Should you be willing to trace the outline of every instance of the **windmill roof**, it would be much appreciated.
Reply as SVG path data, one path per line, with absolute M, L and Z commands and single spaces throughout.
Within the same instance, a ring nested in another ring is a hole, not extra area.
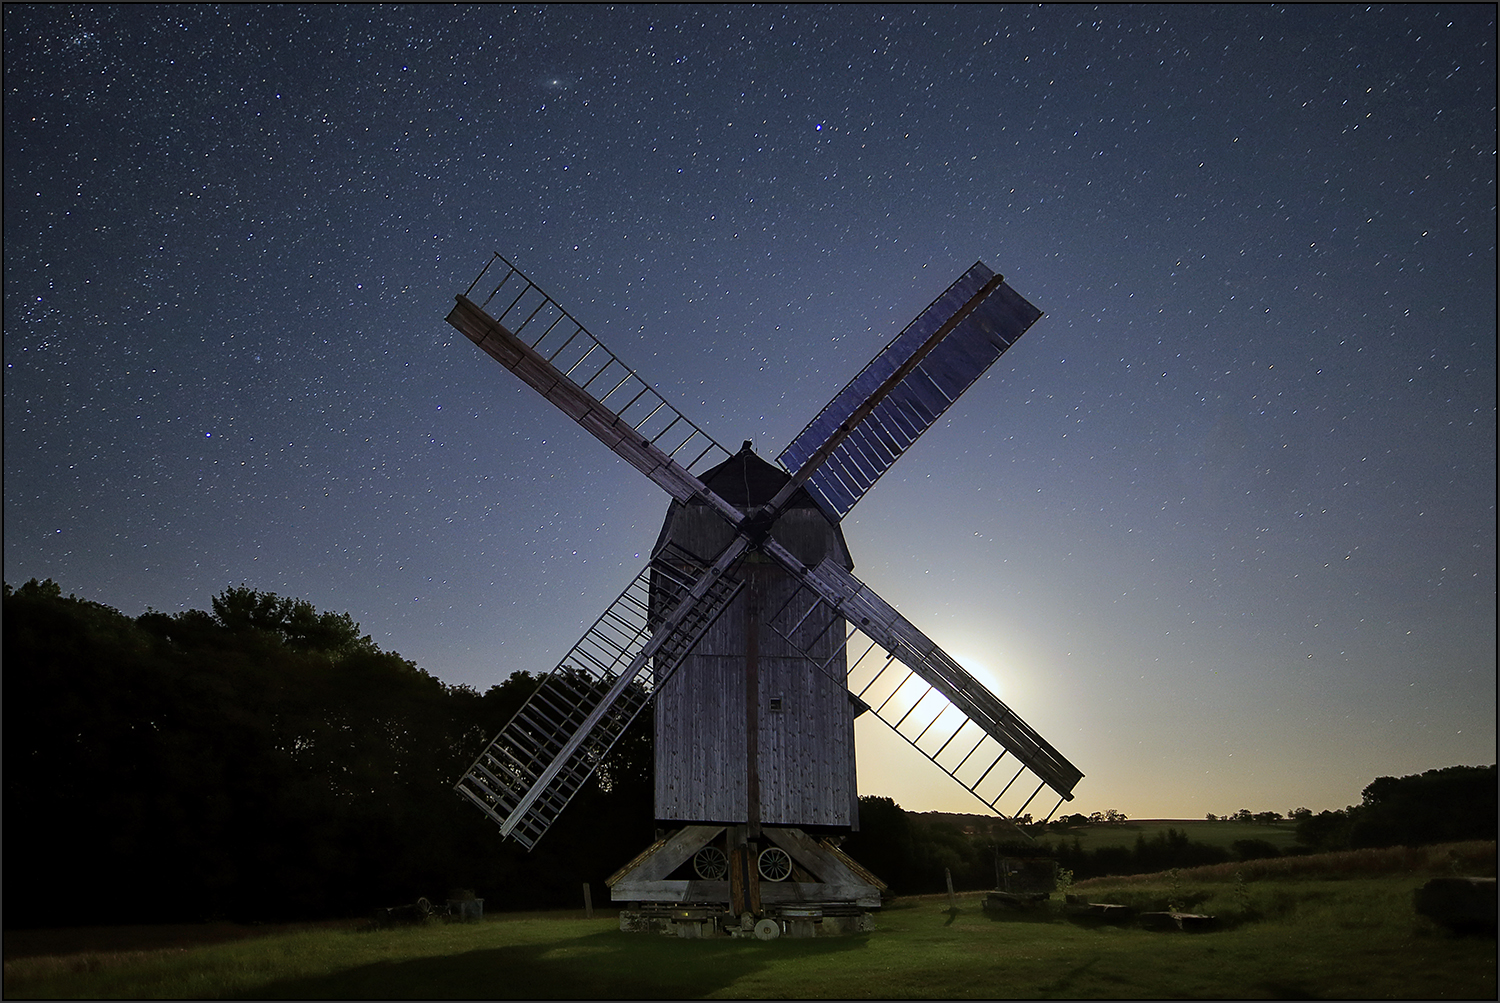
M 840 527 L 819 505 L 811 494 L 800 487 L 781 510 L 771 533 L 802 560 L 815 565 L 832 547 L 846 569 L 854 566 Z M 747 440 L 739 451 L 701 475 L 703 482 L 720 498 L 746 512 L 770 502 L 792 477 L 788 473 L 757 456 Z M 679 547 L 709 562 L 728 543 L 733 531 L 730 524 L 705 501 L 695 498 L 685 503 L 673 500 L 653 551 L 656 556 L 670 539 Z
M 760 458 L 753 450 L 750 442 L 746 440 L 740 451 L 705 473 L 702 478 L 707 486 L 727 501 L 741 508 L 768 503 L 790 479 L 790 475 L 778 467 Z M 799 491 L 790 502 L 793 507 L 815 504 L 806 491 Z

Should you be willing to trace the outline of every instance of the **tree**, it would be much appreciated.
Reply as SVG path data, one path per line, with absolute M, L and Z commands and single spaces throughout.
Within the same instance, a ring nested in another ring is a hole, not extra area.
M 916 835 L 910 818 L 892 798 L 861 795 L 858 800 L 860 828 L 848 836 L 842 846 L 845 851 L 888 884 L 893 892 L 913 892 L 923 887 Z
M 1349 845 L 1350 816 L 1347 810 L 1339 811 L 1325 811 L 1303 818 L 1296 824 L 1295 837 L 1298 843 L 1318 852 L 1326 852 L 1347 849 Z
M 452 793 L 457 778 L 536 685 L 520 674 L 482 696 L 468 687 L 448 687 L 394 652 L 380 651 L 347 615 L 319 613 L 311 604 L 241 587 L 215 597 L 214 612 L 146 613 L 133 620 L 112 609 L 63 595 L 54 582 L 30 582 L 4 592 L 7 719 L 3 736 L 5 803 L 13 818 L 45 820 L 45 824 L 9 827 L 5 844 L 7 892 L 28 903 L 26 921 L 39 924 L 180 921 L 221 917 L 274 920 L 346 915 L 468 886 L 506 907 L 574 903 L 579 880 L 604 878 L 650 840 L 652 825 L 649 785 L 640 784 L 642 755 L 649 763 L 649 718 L 643 754 L 639 738 L 621 740 L 605 769 L 613 790 L 589 789 L 531 857 L 499 839 L 492 823 Z
M 11 587 L 9 583 L 4 583 L 3 592 L 5 599 L 17 594 L 25 599 L 61 599 L 61 586 L 50 578 L 40 582 L 34 577 L 21 586 L 18 590 Z
M 1453 766 L 1398 778 L 1380 776 L 1362 791 L 1362 804 L 1352 811 L 1349 838 L 1352 847 L 1402 845 L 1415 846 L 1469 839 L 1495 839 L 1497 806 L 1496 765 L 1484 766 Z
M 310 602 L 257 591 L 242 586 L 228 589 L 211 600 L 215 621 L 227 630 L 238 633 L 261 631 L 274 636 L 293 648 L 336 655 L 378 651 L 369 636 L 359 636 L 359 625 L 347 613 L 337 614 L 330 612 L 319 614 Z

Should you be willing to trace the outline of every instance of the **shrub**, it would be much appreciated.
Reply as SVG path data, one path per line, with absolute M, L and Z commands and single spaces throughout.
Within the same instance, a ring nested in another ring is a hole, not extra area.
M 1230 847 L 1237 858 L 1244 861 L 1277 857 L 1281 856 L 1281 852 L 1274 844 L 1262 839 L 1241 839 L 1233 841 Z

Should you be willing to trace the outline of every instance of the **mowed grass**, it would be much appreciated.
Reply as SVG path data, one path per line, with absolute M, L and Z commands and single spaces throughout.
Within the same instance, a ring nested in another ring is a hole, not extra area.
M 1240 872 L 1218 868 L 1084 883 L 1074 890 L 1094 901 L 1123 901 L 1146 909 L 1176 903 L 1221 917 L 1221 929 L 1201 934 L 1154 933 L 1132 927 L 1084 926 L 1064 919 L 1060 908 L 1025 918 L 995 918 L 981 908 L 981 894 L 960 895 L 958 912 L 948 912 L 946 895 L 897 900 L 879 913 L 876 933 L 846 938 L 694 941 L 619 933 L 613 913 L 588 920 L 575 913 L 496 916 L 472 925 L 436 925 L 379 931 L 314 930 L 184 949 L 7 960 L 5 970 L 6 997 L 305 998 L 1143 998 L 1495 998 L 1495 939 L 1453 936 L 1413 913 L 1410 894 L 1434 873 L 1493 871 L 1494 842 L 1330 860 L 1331 869 L 1315 872 L 1299 857 L 1300 870 Z

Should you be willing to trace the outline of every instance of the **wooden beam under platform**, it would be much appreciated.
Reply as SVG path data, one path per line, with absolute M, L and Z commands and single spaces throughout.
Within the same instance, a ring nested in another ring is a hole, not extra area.
M 672 879 L 670 875 L 727 830 L 725 826 L 699 825 L 685 827 L 659 841 L 607 880 L 613 902 L 671 903 L 716 905 L 729 913 L 759 915 L 778 906 L 840 904 L 868 909 L 879 908 L 885 883 L 827 840 L 815 840 L 798 828 L 766 826 L 761 827 L 763 840 L 784 850 L 813 881 L 771 881 L 760 878 L 753 848 L 742 841 L 742 827 L 732 827 L 728 857 L 729 868 L 725 880 Z

